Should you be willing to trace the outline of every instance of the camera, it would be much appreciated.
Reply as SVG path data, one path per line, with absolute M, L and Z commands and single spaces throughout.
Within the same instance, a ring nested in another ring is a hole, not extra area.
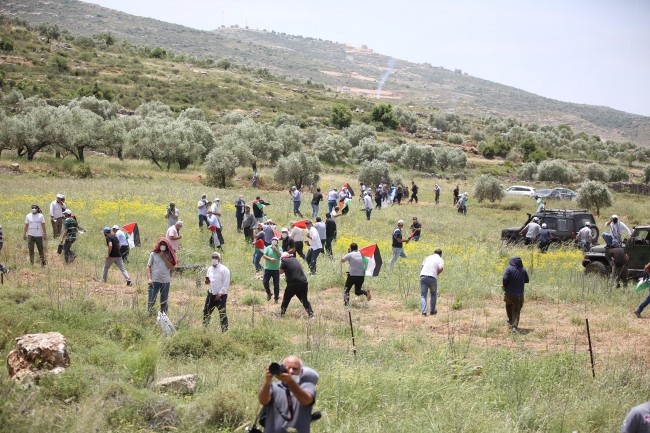
M 269 373 L 270 373 L 275 376 L 287 372 L 286 366 L 280 363 L 274 362 L 269 365 Z

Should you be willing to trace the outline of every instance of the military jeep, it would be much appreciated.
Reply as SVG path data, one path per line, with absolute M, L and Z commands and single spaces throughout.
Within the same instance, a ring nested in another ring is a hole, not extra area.
M 635 227 L 631 237 L 623 242 L 622 246 L 629 258 L 628 266 L 629 274 L 629 278 L 638 278 L 643 276 L 645 266 L 650 260 L 650 225 L 644 225 Z M 584 254 L 584 258 L 582 264 L 584 268 L 584 272 L 588 274 L 592 273 L 606 276 L 610 274 L 612 270 L 610 249 L 604 245 L 596 245 Z

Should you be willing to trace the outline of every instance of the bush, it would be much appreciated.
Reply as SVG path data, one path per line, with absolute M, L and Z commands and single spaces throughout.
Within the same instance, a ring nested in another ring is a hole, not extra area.
M 14 47 L 14 45 L 13 40 L 6 36 L 3 36 L 0 40 L 0 50 L 3 51 L 13 51 Z
M 505 196 L 505 192 L 502 188 L 498 179 L 490 174 L 484 174 L 477 177 L 475 181 L 474 196 L 478 201 L 480 203 L 486 199 L 492 202 L 500 200 Z
M 343 137 L 336 135 L 329 135 L 331 136 L 321 137 L 317 139 L 314 145 L 314 149 L 319 159 L 326 162 L 335 163 L 344 161 L 347 157 L 351 148 L 350 142 Z
M 399 123 L 407 132 L 412 133 L 417 132 L 417 124 L 418 118 L 417 114 L 411 111 L 396 106 L 393 111 Z
M 92 177 L 92 173 L 90 165 L 83 163 L 79 164 L 77 164 L 72 170 L 72 175 L 79 178 L 90 178 Z
M 80 368 L 75 366 L 70 366 L 62 373 L 57 375 L 47 374 L 43 376 L 39 382 L 41 388 L 44 395 L 48 397 L 53 397 L 63 401 L 74 397 L 78 400 L 85 395 L 89 393 L 92 382 Z
M 374 106 L 372 112 L 372 120 L 380 123 L 389 129 L 397 129 L 399 123 L 393 112 L 392 105 L 387 103 L 381 103 Z
M 277 128 L 283 125 L 290 125 L 299 126 L 299 122 L 295 117 L 285 113 L 281 113 L 274 119 L 273 124 L 273 126 Z
M 449 146 L 443 146 L 435 149 L 436 166 L 444 171 L 447 167 L 456 168 L 464 168 L 467 163 L 467 158 L 463 151 L 457 148 L 447 147 Z
M 196 328 L 190 328 L 188 329 L 181 329 L 171 337 L 164 340 L 164 351 L 171 357 L 183 357 L 200 358 L 206 356 L 211 356 L 216 355 L 218 349 L 215 343 L 213 335 L 205 332 L 205 330 Z
M 304 152 L 295 152 L 286 157 L 281 157 L 278 161 L 274 173 L 274 178 L 275 182 L 285 186 L 294 185 L 299 188 L 303 185 L 315 185 L 319 182 L 322 169 L 322 165 L 315 155 Z
M 451 133 L 447 139 L 447 140 L 449 143 L 458 144 L 463 144 L 464 140 L 462 136 L 460 134 L 454 133 L 452 135 Z
M 233 431 L 239 427 L 246 421 L 250 414 L 245 411 L 249 404 L 249 398 L 243 391 L 230 389 L 225 390 L 218 390 L 210 397 L 210 407 L 205 411 L 209 414 L 206 423 L 211 426 L 229 431 Z
M 576 202 L 579 206 L 588 209 L 595 209 L 597 215 L 599 215 L 600 208 L 605 207 L 611 207 L 613 204 L 613 199 L 611 194 L 606 185 L 598 181 L 592 180 L 586 180 L 578 190 Z
M 383 142 L 378 142 L 372 138 L 364 138 L 357 147 L 353 148 L 351 152 L 353 162 L 358 164 L 367 161 L 371 161 L 377 159 L 381 159 L 385 158 L 386 153 L 390 151 L 390 146 Z
M 349 141 L 352 147 L 358 146 L 362 140 L 367 138 L 376 139 L 376 128 L 371 125 L 361 124 L 363 125 L 354 125 L 347 128 L 343 130 L 342 135 L 344 137 Z
M 525 163 L 519 168 L 518 173 L 521 179 L 526 180 L 533 180 L 533 179 L 537 173 L 537 164 L 534 162 L 527 162 L 529 163 Z
M 157 346 L 151 346 L 143 349 L 138 353 L 127 363 L 127 367 L 130 373 L 132 382 L 138 386 L 146 386 L 152 382 L 155 376 L 156 369 L 159 356 L 159 352 Z
M 556 159 L 557 160 L 549 160 L 543 161 L 538 165 L 535 179 L 541 181 L 552 181 L 566 184 L 579 181 L 581 177 L 579 173 L 573 167 L 568 165 L 565 161 Z
M 333 104 L 331 111 L 331 115 L 330 117 L 332 125 L 340 129 L 345 128 L 350 126 L 352 121 L 352 112 L 349 106 L 342 104 Z
M 585 174 L 587 179 L 592 180 L 596 180 L 606 182 L 608 179 L 607 173 L 603 167 L 599 164 L 595 163 L 589 163 L 585 168 Z
M 55 56 L 50 63 L 50 66 L 56 71 L 61 73 L 66 72 L 68 72 L 70 69 L 67 63 L 66 59 L 59 56 Z
M 650 165 L 647 165 L 644 170 L 644 182 L 646 183 L 650 183 Z
M 621 167 L 610 167 L 608 171 L 608 178 L 610 182 L 630 181 L 629 180 L 630 176 L 628 172 L 624 169 Z
M 367 186 L 375 186 L 384 181 L 396 184 L 401 180 L 400 176 L 390 172 L 390 166 L 386 161 L 374 160 L 372 161 L 367 161 L 362 163 L 359 169 L 357 177 L 359 181 Z

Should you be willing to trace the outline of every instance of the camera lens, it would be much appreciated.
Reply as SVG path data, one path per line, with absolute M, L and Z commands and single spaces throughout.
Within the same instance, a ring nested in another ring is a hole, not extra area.
M 279 364 L 279 363 L 274 362 L 269 365 L 269 372 L 273 375 L 278 375 L 283 373 L 286 372 L 286 368 L 283 364 Z

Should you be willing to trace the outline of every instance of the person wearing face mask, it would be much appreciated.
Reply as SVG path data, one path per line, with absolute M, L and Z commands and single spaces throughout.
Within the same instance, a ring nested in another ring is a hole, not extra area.
M 282 228 L 281 234 L 282 242 L 282 251 L 289 254 L 290 255 L 294 256 L 295 254 L 296 249 L 294 240 L 289 237 L 289 232 L 287 228 Z
M 249 205 L 245 205 L 242 224 L 241 224 L 243 229 L 245 240 L 251 242 L 253 241 L 253 228 L 255 224 L 255 218 L 251 210 Z
M 225 265 L 221 264 L 221 255 L 217 252 L 213 252 L 211 256 L 211 266 L 208 268 L 205 279 L 205 284 L 209 286 L 203 312 L 203 323 L 206 328 L 209 324 L 212 313 L 216 306 L 219 312 L 222 333 L 228 331 L 228 319 L 226 309 L 226 303 L 228 295 L 228 290 L 230 282 L 230 271 Z
M 267 295 L 267 301 L 269 301 L 273 295 L 276 304 L 279 299 L 280 280 L 279 276 L 280 262 L 280 258 L 283 250 L 278 245 L 278 237 L 273 237 L 270 245 L 266 247 L 262 256 L 265 260 L 265 265 L 263 281 L 263 285 Z M 273 278 L 274 292 L 271 294 L 269 282 Z
M 31 206 L 31 213 L 27 214 L 26 216 L 24 228 L 23 239 L 28 241 L 28 245 L 30 262 L 33 266 L 34 263 L 34 246 L 36 243 L 41 261 L 42 267 L 46 266 L 43 241 L 47 241 L 47 236 L 46 232 L 45 221 L 39 206 L 35 204 Z
M 214 202 L 211 207 L 210 210 L 213 214 L 219 218 L 220 218 L 221 214 L 220 207 L 220 200 L 219 198 L 215 198 Z
M 178 262 L 173 250 L 170 246 L 166 238 L 160 238 L 154 249 L 150 253 L 146 268 L 148 284 L 148 310 L 150 315 L 153 315 L 153 308 L 156 302 L 158 292 L 160 296 L 161 311 L 167 313 L 168 309 L 168 299 L 171 277 L 171 272 Z
M 238 199 L 235 203 L 236 212 L 237 230 L 239 232 L 241 232 L 243 227 L 242 226 L 244 218 L 245 208 L 246 204 L 244 198 L 241 194 Z

